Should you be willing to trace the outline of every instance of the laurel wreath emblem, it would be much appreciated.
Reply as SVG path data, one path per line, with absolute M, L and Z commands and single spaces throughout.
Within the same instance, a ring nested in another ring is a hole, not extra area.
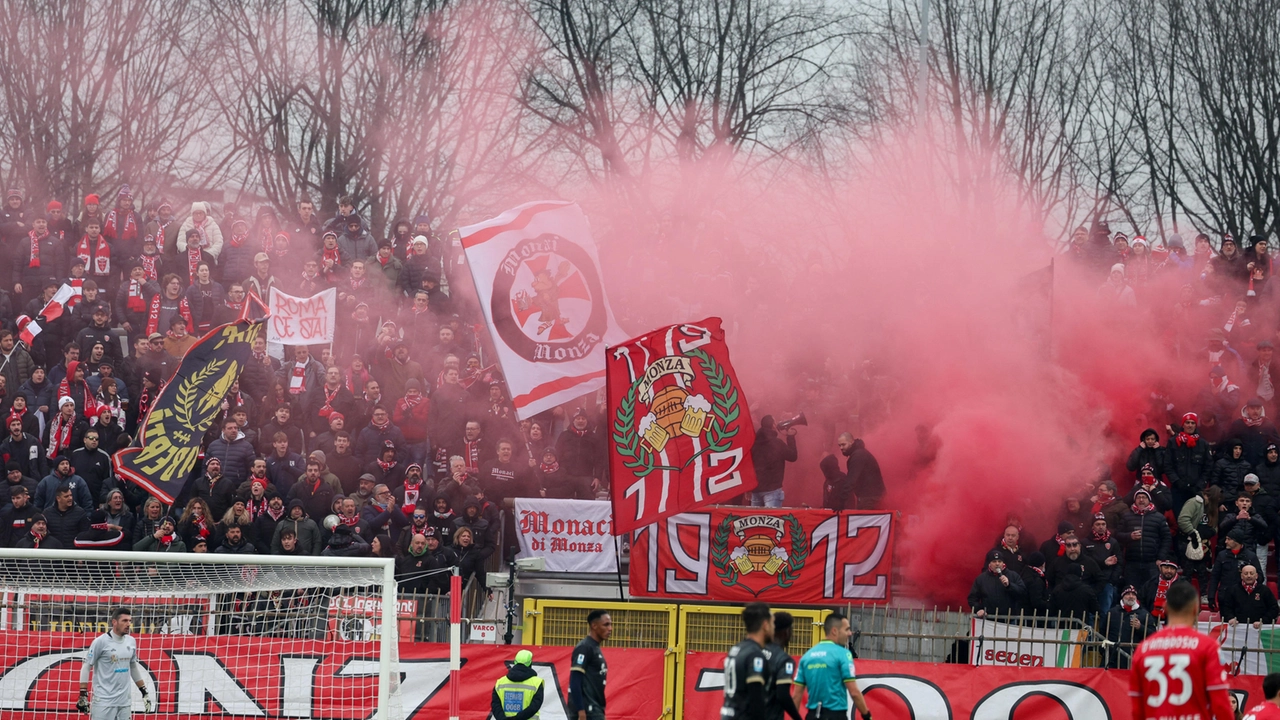
M 679 467 L 657 464 L 652 452 L 641 443 L 635 420 L 637 393 L 640 382 L 633 382 L 621 401 L 615 417 L 612 434 L 616 451 L 623 459 L 624 466 L 632 470 L 638 479 L 658 470 L 682 472 L 706 452 L 724 452 L 731 448 L 733 437 L 738 435 L 740 429 L 730 427 L 739 417 L 739 394 L 724 368 L 700 348 L 685 353 L 698 361 L 712 391 L 713 408 L 706 432 L 707 445 L 689 458 Z
M 198 425 L 201 417 L 206 414 L 210 393 L 205 394 L 204 402 L 200 402 L 201 398 L 200 386 L 209 378 L 220 372 L 226 360 L 216 360 L 194 372 L 191 376 L 184 379 L 176 392 L 173 413 L 173 417 L 182 425 L 188 427 L 194 427 Z M 212 401 L 215 406 L 220 401 L 220 396 Z
M 729 562 L 729 549 L 728 545 L 732 524 L 742 516 L 730 514 L 719 524 L 711 543 L 710 558 L 717 575 L 726 587 L 740 587 L 757 597 L 765 591 L 773 588 L 786 589 L 792 586 L 799 578 L 800 572 L 806 563 L 809 552 L 808 535 L 794 514 L 783 515 L 788 527 L 790 544 L 789 559 L 780 570 L 775 583 L 755 590 L 739 580 L 741 576 L 736 566 Z

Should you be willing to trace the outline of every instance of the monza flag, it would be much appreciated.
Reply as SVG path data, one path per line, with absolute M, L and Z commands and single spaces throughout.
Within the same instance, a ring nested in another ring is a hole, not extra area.
M 747 406 L 731 364 L 719 317 L 665 327 L 608 348 L 608 389 L 610 466 L 615 533 L 627 532 L 689 510 L 730 499 L 755 488 L 757 482 L 749 454 L 756 435 Z
M 575 202 L 546 201 L 523 204 L 487 221 L 460 228 L 460 239 L 518 418 L 523 419 L 602 388 L 605 381 L 605 343 L 622 341 L 603 290 L 596 253 L 586 216 Z
M 180 495 L 199 456 L 202 438 L 221 410 L 221 402 L 250 359 L 254 340 L 262 333 L 266 320 L 250 320 L 243 317 L 237 321 L 215 328 L 188 349 L 174 375 L 162 389 L 140 425 L 134 447 L 124 448 L 113 455 L 113 464 L 116 474 L 137 484 L 166 503 L 171 503 Z

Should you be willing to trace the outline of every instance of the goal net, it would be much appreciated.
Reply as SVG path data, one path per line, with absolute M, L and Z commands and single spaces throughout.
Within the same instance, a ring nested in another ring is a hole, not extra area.
M 400 719 L 396 654 L 397 628 L 394 577 L 390 559 L 262 556 L 0 549 L 0 717 L 24 720 L 75 716 L 82 660 L 93 639 L 108 631 L 111 609 L 122 606 L 130 609 L 143 679 L 156 708 L 148 718 L 212 717 Z M 134 712 L 143 711 L 142 693 L 134 688 Z

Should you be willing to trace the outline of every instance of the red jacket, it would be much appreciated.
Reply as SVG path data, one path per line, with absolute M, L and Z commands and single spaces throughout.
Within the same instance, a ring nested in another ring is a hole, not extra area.
M 394 407 L 392 418 L 394 424 L 400 427 L 407 441 L 413 443 L 424 442 L 428 438 L 427 423 L 429 408 L 429 400 L 423 395 L 418 402 L 411 409 L 406 398 L 401 398 Z

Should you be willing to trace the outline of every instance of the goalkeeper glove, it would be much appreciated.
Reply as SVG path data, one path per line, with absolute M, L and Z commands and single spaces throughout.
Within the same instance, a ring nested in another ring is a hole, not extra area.
M 148 692 L 145 686 L 140 686 L 139 688 L 143 697 L 144 713 L 152 713 L 154 709 L 154 705 L 152 700 L 149 696 Z
M 83 714 L 88 714 L 90 706 L 89 707 L 88 691 L 82 689 L 80 691 L 78 700 L 76 704 L 76 707 L 79 712 Z

